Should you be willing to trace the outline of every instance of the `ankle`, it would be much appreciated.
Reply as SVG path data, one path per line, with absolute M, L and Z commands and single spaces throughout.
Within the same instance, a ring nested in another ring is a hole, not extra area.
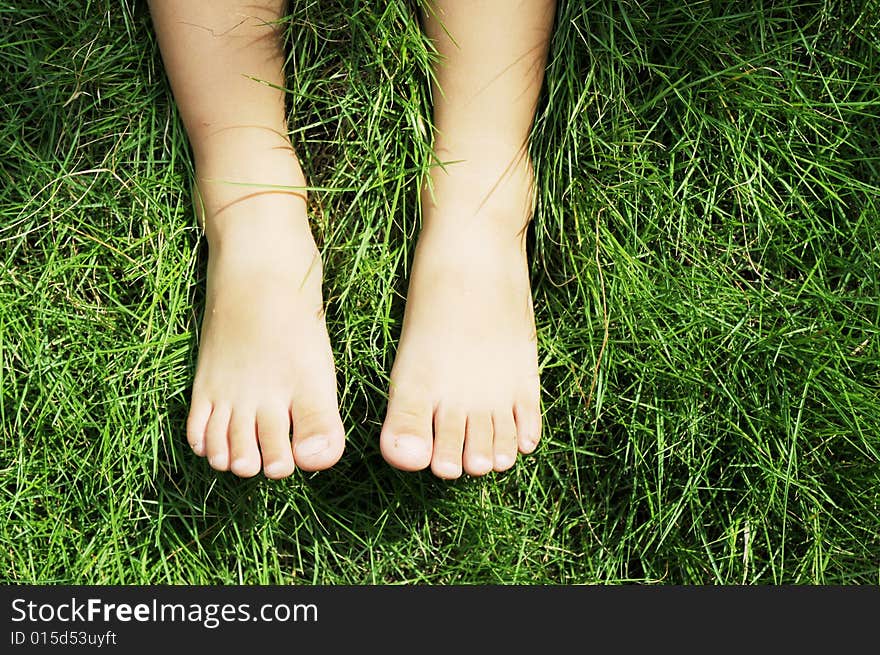
M 258 124 L 226 125 L 212 126 L 210 130 L 199 133 L 191 139 L 196 167 L 204 166 L 238 156 L 251 156 L 262 151 L 286 150 L 293 154 L 293 147 L 281 122 L 274 124 Z
M 309 230 L 306 217 L 307 197 L 307 182 L 291 144 L 285 136 L 270 130 L 256 129 L 252 130 L 231 130 L 218 133 L 214 139 L 201 141 L 196 160 L 193 199 L 198 219 L 205 230 L 209 242 L 245 238 L 249 232 L 255 235 L 289 232 L 291 227 Z
M 205 193 L 215 193 L 227 198 L 236 195 L 246 195 L 251 187 L 305 186 L 305 179 L 296 154 L 289 139 L 283 132 L 260 126 L 240 126 L 218 130 L 194 144 L 195 166 L 197 182 Z
M 225 279 L 254 280 L 264 280 L 267 284 L 273 280 L 290 282 L 294 279 L 292 290 L 310 281 L 314 281 L 320 286 L 323 275 L 323 262 L 320 252 L 311 239 L 299 240 L 277 239 L 270 241 L 251 237 L 247 240 L 220 240 L 219 245 L 216 241 L 209 246 L 209 276 L 222 275 Z
M 508 232 L 519 233 L 531 220 L 534 207 L 534 170 L 526 149 L 495 143 L 484 148 L 467 147 L 454 150 L 444 147 L 437 150 L 438 157 L 445 165 L 433 167 L 422 188 L 421 199 L 425 221 L 484 222 Z

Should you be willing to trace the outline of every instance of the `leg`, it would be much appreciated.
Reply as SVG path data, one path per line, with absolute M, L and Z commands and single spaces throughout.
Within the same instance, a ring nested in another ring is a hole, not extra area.
M 150 8 L 165 66 L 195 158 L 195 204 L 204 226 L 209 249 L 207 302 L 186 436 L 193 450 L 218 470 L 230 470 L 241 476 L 253 476 L 262 469 L 270 479 L 289 476 L 297 465 L 306 471 L 327 468 L 339 460 L 344 446 L 344 433 L 338 410 L 334 366 L 322 310 L 320 258 L 306 216 L 305 179 L 288 137 L 284 93 L 270 85 L 284 86 L 283 53 L 275 24 L 285 6 L 281 0 L 220 0 L 209 2 L 150 1 Z
M 423 225 L 416 250 L 399 349 L 392 371 L 387 415 L 379 441 L 386 461 L 406 471 L 430 467 L 437 476 L 449 478 L 509 469 L 519 453 L 532 453 L 540 437 L 539 381 L 535 331 L 524 236 L 533 208 L 533 173 L 526 147 L 542 82 L 556 0 L 476 0 L 464 3 L 453 0 L 435 0 L 424 14 L 425 29 L 443 58 L 437 68 L 434 92 L 435 154 L 448 165 L 434 169 L 422 193 Z

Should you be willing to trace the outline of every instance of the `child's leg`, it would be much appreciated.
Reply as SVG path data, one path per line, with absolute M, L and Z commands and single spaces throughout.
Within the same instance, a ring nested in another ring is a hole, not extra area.
M 540 394 L 535 333 L 524 234 L 533 209 L 533 171 L 525 149 L 541 87 L 556 0 L 484 0 L 474 1 L 436 0 L 425 13 L 425 28 L 443 58 L 436 71 L 437 86 L 434 90 L 435 152 L 448 166 L 435 169 L 422 195 L 424 221 L 415 256 L 400 344 L 392 372 L 388 410 L 381 437 L 382 454 L 392 465 L 409 471 L 430 466 L 436 475 L 446 478 L 505 470 L 513 465 L 518 452 L 530 453 L 540 437 Z
M 306 217 L 305 179 L 286 133 L 287 128 L 283 93 L 269 85 L 284 86 L 283 53 L 274 21 L 282 15 L 282 0 L 214 0 L 207 2 L 150 1 L 150 7 L 165 66 L 195 156 L 197 209 L 203 219 L 209 250 L 207 301 L 187 429 L 188 440 L 196 454 L 207 456 L 212 467 L 250 477 L 261 470 L 272 479 L 287 476 L 298 466 L 306 470 L 324 469 L 337 462 L 344 448 L 344 433 L 338 410 L 334 366 L 322 312 L 321 263 Z

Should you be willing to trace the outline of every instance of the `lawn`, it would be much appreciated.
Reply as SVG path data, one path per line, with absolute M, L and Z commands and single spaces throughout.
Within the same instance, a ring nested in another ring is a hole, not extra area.
M 430 161 L 428 80 L 432 55 L 411 2 L 295 0 L 288 24 L 291 133 L 312 186 L 310 218 L 325 261 L 325 298 L 349 445 L 336 468 L 279 482 L 219 474 L 190 452 L 184 433 L 204 299 L 206 250 L 189 198 L 191 159 L 143 1 L 29 2 L 0 3 L 0 487 L 0 571 L 6 583 L 541 584 L 880 584 L 880 2 L 817 1 L 561 0 L 531 148 L 538 176 L 538 208 L 528 236 L 543 385 L 544 440 L 510 472 L 449 482 L 388 467 L 377 446 L 419 218 L 418 180 Z

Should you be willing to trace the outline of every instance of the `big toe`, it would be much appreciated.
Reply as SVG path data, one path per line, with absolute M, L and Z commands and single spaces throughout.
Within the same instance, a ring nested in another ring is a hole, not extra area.
M 338 410 L 334 404 L 326 403 L 322 405 L 294 405 L 291 411 L 293 422 L 293 452 L 296 466 L 306 471 L 322 470 L 333 466 L 341 457 L 344 450 L 345 440 L 344 428 Z
M 380 450 L 384 458 L 390 465 L 405 471 L 414 471 L 426 468 L 431 463 L 433 448 L 432 406 L 426 400 L 416 397 L 399 396 L 392 394 L 380 437 Z

